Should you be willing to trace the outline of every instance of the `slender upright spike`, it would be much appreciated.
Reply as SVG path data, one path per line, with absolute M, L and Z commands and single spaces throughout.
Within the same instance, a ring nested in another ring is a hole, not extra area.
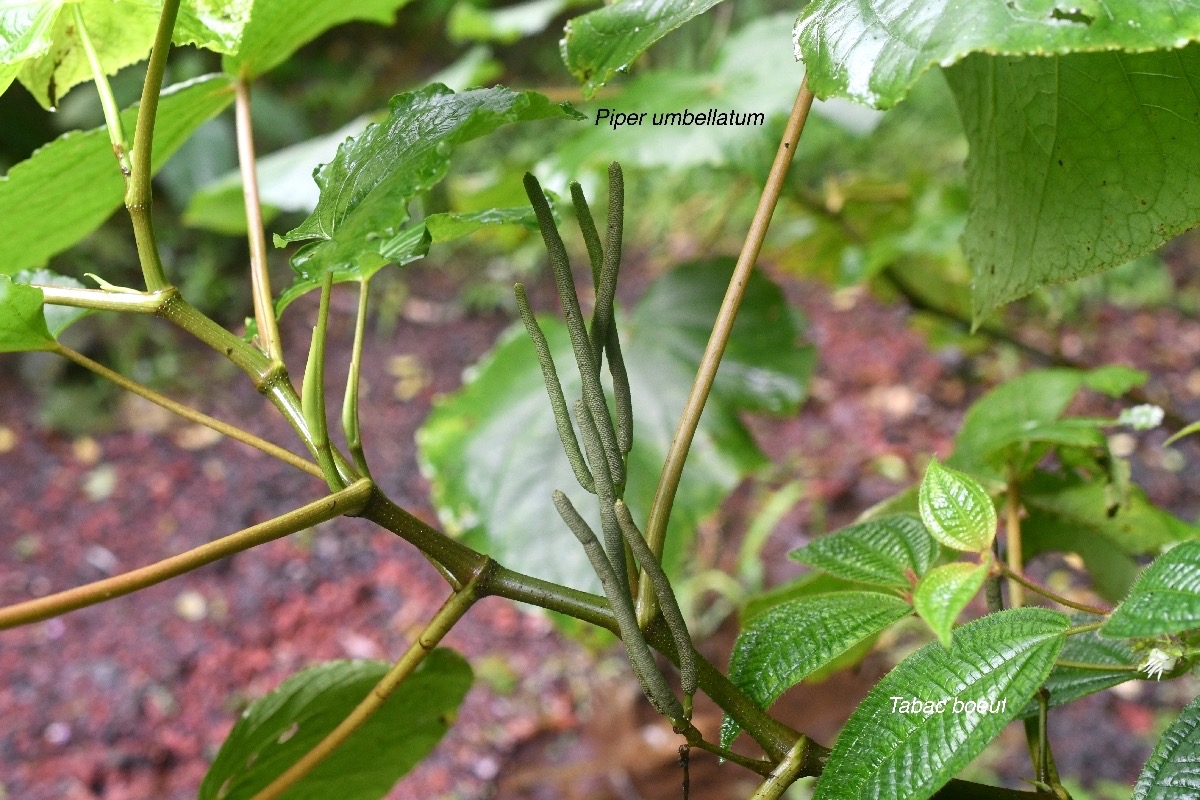
M 616 432 L 610 417 L 592 348 L 583 320 L 567 253 L 556 227 L 550 207 L 538 181 L 532 174 L 526 173 L 524 184 L 536 216 L 546 246 L 582 382 L 584 400 L 593 418 L 614 483 L 624 485 L 624 461 L 617 445 Z
M 613 382 L 616 419 L 617 423 L 616 431 L 618 447 L 622 455 L 628 455 L 632 447 L 633 437 L 633 412 L 629 379 L 620 344 L 616 324 L 610 324 L 606 346 L 609 359 L 609 371 Z
M 582 401 L 576 401 L 574 408 L 586 455 L 592 468 L 595 481 L 606 551 L 617 574 L 636 578 L 636 574 L 631 574 L 628 568 L 629 562 L 626 556 L 626 548 L 615 513 L 614 504 L 617 498 L 611 476 L 598 436 L 595 425 Z M 622 584 L 628 588 L 634 584 L 631 579 Z
M 593 277 L 594 289 L 598 289 L 604 256 L 603 249 L 595 222 L 579 182 L 572 182 L 570 186 L 571 195 L 579 226 L 585 242 L 589 256 Z
M 659 601 L 659 607 L 673 639 L 678 653 L 685 712 L 690 720 L 692 700 L 697 688 L 698 680 L 694 649 L 687 627 L 668 577 L 650 550 L 641 532 L 637 527 L 627 506 L 620 499 L 614 505 L 615 514 L 623 535 L 643 571 L 650 582 Z
M 554 491 L 553 502 L 561 517 L 582 545 L 600 581 L 611 607 L 634 670 L 644 693 L 654 707 L 677 727 L 683 729 L 687 724 L 687 714 L 668 686 L 638 625 L 631 598 L 621 588 L 624 584 L 605 555 L 604 551 L 594 533 L 572 505 L 568 497 L 560 491 Z
M 337 491 L 345 487 L 335 465 L 329 440 L 326 411 L 324 379 L 325 349 L 332 279 L 332 272 L 326 272 L 323 281 L 317 323 L 314 328 L 302 384 L 301 400 L 302 412 L 309 432 L 314 453 L 332 490 Z
M 587 492 L 596 493 L 595 481 L 584 460 L 569 414 L 554 362 L 545 336 L 532 311 L 523 284 L 517 283 L 514 288 L 517 305 L 526 330 L 533 341 L 554 416 L 560 440 L 578 482 Z
M 368 280 L 364 279 L 359 282 L 359 292 L 353 345 L 348 377 L 343 401 L 342 418 L 342 427 L 347 440 L 347 444 L 359 472 L 366 477 L 371 477 L 362 445 L 361 432 L 359 420 L 359 394 L 361 365 L 368 305 Z

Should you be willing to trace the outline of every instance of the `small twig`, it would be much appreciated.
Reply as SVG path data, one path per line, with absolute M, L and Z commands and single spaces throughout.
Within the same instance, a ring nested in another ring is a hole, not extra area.
M 430 621 L 403 655 L 350 714 L 298 761 L 277 777 L 266 787 L 254 795 L 252 800 L 274 800 L 300 781 L 367 721 L 387 700 L 399 685 L 414 671 L 445 635 L 469 610 L 480 596 L 476 591 L 481 575 L 452 595 Z
M 1009 569 L 1015 574 L 1021 574 L 1024 569 L 1021 538 L 1019 484 L 1015 469 L 1009 464 L 1005 508 L 1006 559 Z M 1010 577 L 1009 584 L 1009 595 L 1010 605 L 1015 608 L 1024 606 L 1023 585 Z
M 690 446 L 709 395 L 744 292 L 760 250 L 813 101 L 806 77 L 801 85 L 781 142 L 700 364 L 698 371 L 661 473 L 645 531 L 650 549 L 658 558 L 662 557 L 669 518 Z M 654 591 L 646 582 L 639 585 L 638 608 L 639 625 L 646 626 L 657 612 Z
M 1110 614 L 1112 609 L 1106 609 L 1072 600 L 1056 593 L 1028 579 L 1002 562 L 994 562 L 997 569 L 1008 578 L 1038 594 L 1059 604 L 1078 610 L 1097 615 L 1104 616 Z
M 235 80 L 235 116 L 236 136 L 247 226 L 254 309 L 260 347 L 269 358 L 277 361 L 282 359 L 279 331 L 272 297 L 267 260 L 267 251 L 257 177 L 256 160 L 251 117 L 250 90 L 245 76 Z
M 118 106 L 102 64 L 90 38 L 80 4 L 72 5 L 77 36 L 88 59 L 99 96 L 111 144 L 123 178 L 127 181 L 131 173 L 128 142 Z
M 318 466 L 283 448 L 242 429 L 195 410 L 118 373 L 59 342 L 56 352 L 115 384 L 185 419 L 207 427 L 231 438 L 255 448 L 294 467 L 317 477 L 324 477 Z
M 373 486 L 370 481 L 363 479 L 338 492 L 283 515 L 153 564 L 93 583 L 0 609 L 0 630 L 40 621 L 140 590 L 201 567 L 220 559 L 308 528 L 342 515 L 353 515 L 362 510 L 372 492 Z
M 808 740 L 802 738 L 781 762 L 776 767 L 750 798 L 750 800 L 778 800 L 802 773 L 807 761 Z

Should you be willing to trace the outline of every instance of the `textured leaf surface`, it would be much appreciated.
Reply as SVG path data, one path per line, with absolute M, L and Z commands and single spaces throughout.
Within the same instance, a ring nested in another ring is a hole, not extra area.
M 1156 745 L 1139 778 L 1134 790 L 1132 800 L 1189 800 L 1200 795 L 1200 697 L 1185 707 L 1179 716 L 1163 734 Z
M 12 352 L 50 350 L 54 348 L 55 342 L 48 329 L 43 312 L 43 296 L 40 289 L 16 283 L 6 276 L 0 276 L 0 352 Z
M 1059 283 L 1127 263 L 1200 222 L 1200 203 L 1189 177 L 1200 172 L 1200 120 L 1194 99 L 1200 88 L 1200 44 L 1181 49 L 1144 53 L 1105 52 L 1054 58 L 1005 59 L 974 55 L 946 73 L 957 98 L 971 149 L 967 172 L 973 200 L 962 244 L 974 272 L 973 301 L 976 319 L 1046 283 Z
M 963 473 L 943 466 L 935 459 L 929 464 L 919 490 L 919 507 L 921 517 L 931 535 L 942 544 L 953 549 L 971 552 L 981 552 L 989 547 L 996 533 L 997 518 L 991 499 L 977 481 Z
M 247 800 L 304 755 L 366 697 L 391 666 L 381 661 L 334 661 L 311 667 L 289 678 L 274 691 L 252 704 L 234 727 L 206 775 L 199 792 L 199 800 Z M 449 726 L 472 681 L 472 672 L 466 661 L 453 650 L 438 648 L 405 680 L 365 724 L 285 795 L 290 800 L 377 800 L 385 796 L 397 780 L 433 749 Z
M 797 52 L 805 62 L 811 87 L 818 96 L 841 95 L 885 109 L 902 100 L 920 75 L 934 65 L 948 67 L 974 52 L 1008 55 L 1045 55 L 1116 50 L 1140 51 L 1176 48 L 1200 37 L 1200 3 L 1190 0 L 1164 4 L 1127 0 L 1078 0 L 1069 4 L 1032 0 L 979 0 L 970 5 L 970 14 L 955 0 L 912 1 L 876 0 L 817 0 L 804 8 L 794 30 Z
M 42 265 L 51 256 L 69 247 L 97 228 L 123 202 L 124 185 L 105 129 L 70 132 L 39 149 L 30 158 L 14 166 L 0 182 L 0 240 L 5 243 L 5 261 L 0 266 L 0 274 L 10 274 Z M 234 98 L 228 77 L 217 75 L 198 78 L 165 90 L 158 109 L 153 166 L 156 171 L 197 128 L 225 108 Z M 122 117 L 128 130 L 133 130 L 137 107 L 124 111 Z
M 861 642 L 910 613 L 912 609 L 908 603 L 894 596 L 875 592 L 839 592 L 795 600 L 777 605 L 754 619 L 739 635 L 732 653 L 729 672 L 730 679 L 761 707 L 766 708 L 785 691 Z M 721 746 L 728 747 L 741 729 L 728 715 L 722 723 Z
M 622 0 L 568 21 L 561 46 L 563 58 L 568 68 L 584 85 L 585 95 L 590 97 L 598 88 L 608 82 L 617 72 L 627 70 L 634 59 L 659 39 L 696 16 L 718 4 L 722 0 L 689 0 L 683 3 L 676 0 Z
M 914 516 L 901 514 L 872 519 L 866 522 L 849 526 L 815 540 L 808 545 L 789 554 L 791 558 L 841 578 L 890 588 L 909 589 L 915 580 L 925 574 L 937 555 L 937 545 L 920 520 Z
M 962 611 L 980 590 L 987 576 L 991 561 L 990 557 L 984 564 L 960 562 L 943 565 L 932 570 L 923 577 L 913 593 L 913 602 L 916 612 L 930 627 L 939 638 L 943 646 L 950 647 L 953 626 Z
M 1071 661 L 1097 665 L 1109 665 L 1118 668 L 1110 671 L 1056 666 L 1043 686 L 1049 693 L 1049 703 L 1051 707 L 1065 704 L 1085 696 L 1140 677 L 1138 673 L 1127 668 L 1139 666 L 1139 657 L 1125 641 L 1104 638 L 1095 630 L 1068 637 L 1058 657 L 1058 661 L 1065 662 Z M 1098 621 L 1099 617 L 1086 614 L 1072 615 L 1072 625 L 1080 625 Z M 1028 717 L 1038 713 L 1038 704 L 1032 700 L 1022 713 L 1021 717 Z
M 261 75 L 289 58 L 296 50 L 328 29 L 353 19 L 390 25 L 394 20 L 396 10 L 407 4 L 410 0 L 357 0 L 351 3 L 340 0 L 310 0 L 298 4 L 290 0 L 254 0 L 249 22 L 242 34 L 240 46 L 235 54 L 225 57 L 224 70 L 233 74 L 243 73 L 250 77 Z
M 302 274 L 319 275 L 326 271 L 376 267 L 390 262 L 381 252 L 381 244 L 399 235 L 409 218 L 408 205 L 413 198 L 437 184 L 446 174 L 454 146 L 487 134 L 508 123 L 534 120 L 583 118 L 566 104 L 555 104 L 536 92 L 515 92 L 499 87 L 455 93 L 438 84 L 417 91 L 398 95 L 390 102 L 390 112 L 383 122 L 369 126 L 361 136 L 343 143 L 333 161 L 319 169 L 315 177 L 321 191 L 317 209 L 298 227 L 282 238 L 290 242 L 309 242 L 292 257 L 293 267 Z
M 1149 637 L 1200 627 L 1200 542 L 1193 541 L 1180 544 L 1158 558 L 1139 576 L 1126 600 L 1114 610 L 1101 632 L 1105 636 L 1118 638 Z
M 431 481 L 439 516 L 448 531 L 462 534 L 510 567 L 586 590 L 598 586 L 585 554 L 554 516 L 550 500 L 553 489 L 563 490 L 598 532 L 594 498 L 580 490 L 561 448 L 532 342 L 518 325 L 503 336 L 493 351 L 469 372 L 464 389 L 439 401 L 418 436 L 423 471 Z M 662 287 L 656 284 L 620 328 L 635 410 L 634 446 L 629 458 L 627 502 L 637 520 L 643 520 L 653 498 L 657 478 L 696 370 L 695 347 L 680 348 L 682 334 L 665 329 L 660 302 Z M 709 400 L 700 424 L 669 527 L 666 566 L 670 575 L 701 519 L 714 511 L 741 478 L 763 460 L 736 413 L 748 387 L 725 386 Z M 732 338 L 734 343 L 764 319 L 776 320 L 796 358 L 788 374 L 750 385 L 763 387 L 764 396 L 752 405 L 766 408 L 776 401 L 773 386 L 807 376 L 812 351 L 794 345 L 801 332 L 787 312 L 781 296 L 758 285 L 767 280 L 755 274 Z M 660 280 L 694 301 L 707 303 L 709 319 L 715 319 L 721 290 L 731 274 L 731 261 L 682 266 Z M 565 327 L 555 318 L 541 319 L 569 403 L 581 393 Z M 717 383 L 758 370 L 768 373 L 786 361 L 780 352 L 767 353 L 732 345 L 727 355 L 753 359 L 743 365 L 725 361 Z M 708 285 L 703 291 L 687 288 L 694 281 Z
M 1062 614 L 1038 607 L 1008 610 L 973 621 L 956 631 L 951 649 L 934 642 L 905 659 L 876 685 L 853 713 L 836 742 L 814 794 L 814 800 L 858 800 L 862 798 L 888 798 L 892 800 L 924 800 L 936 792 L 982 750 L 1027 703 L 1049 673 L 1063 643 L 1069 619 Z M 903 713 L 893 710 L 900 700 L 947 701 L 943 713 Z M 981 713 L 952 710 L 955 697 L 964 702 L 982 700 L 1004 702 L 1003 711 Z

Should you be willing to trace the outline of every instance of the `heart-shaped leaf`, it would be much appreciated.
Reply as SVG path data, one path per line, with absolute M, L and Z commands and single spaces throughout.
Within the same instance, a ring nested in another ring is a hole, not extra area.
M 915 581 L 927 572 L 937 554 L 937 545 L 919 519 L 911 515 L 899 514 L 876 518 L 844 528 L 814 540 L 808 545 L 789 553 L 791 558 L 847 580 L 904 590 L 910 589 Z
M 991 499 L 979 483 L 964 473 L 942 466 L 935 457 L 930 463 L 920 486 L 918 503 L 921 517 L 930 534 L 942 544 L 953 549 L 970 552 L 983 552 L 989 548 L 996 534 L 997 518 Z

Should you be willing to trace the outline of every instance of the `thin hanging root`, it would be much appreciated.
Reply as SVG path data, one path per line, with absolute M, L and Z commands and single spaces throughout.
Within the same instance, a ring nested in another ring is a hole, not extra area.
M 567 253 L 554 221 L 550 207 L 538 181 L 532 174 L 526 173 L 524 185 L 534 210 L 546 246 L 582 382 L 584 400 L 595 422 L 614 485 L 624 486 L 624 461 L 617 445 L 616 434 L 607 406 L 591 344 L 583 320 Z
M 617 520 L 625 539 L 654 590 L 659 602 L 659 607 L 673 639 L 678 654 L 685 713 L 689 720 L 691 716 L 692 699 L 696 691 L 698 681 L 694 650 L 687 627 L 668 578 L 661 566 L 654 557 L 624 502 L 618 499 L 614 505 Z
M 572 182 L 570 186 L 571 195 L 579 226 L 585 242 L 589 256 L 593 277 L 594 289 L 598 289 L 604 256 L 602 245 L 589 205 L 578 182 Z
M 669 688 L 638 625 L 632 602 L 627 592 L 621 590 L 624 584 L 618 577 L 594 533 L 578 513 L 565 494 L 555 490 L 553 502 L 561 517 L 582 545 L 601 583 L 615 618 L 634 670 L 645 695 L 655 709 L 669 720 L 674 727 L 684 730 L 689 725 L 684 709 Z
M 532 311 L 523 284 L 517 283 L 514 288 L 517 305 L 526 330 L 533 341 L 563 448 L 577 480 L 586 491 L 596 494 L 595 481 L 585 462 L 573 427 L 571 423 L 565 399 L 549 347 L 545 336 Z
M 629 562 L 626 556 L 626 548 L 614 508 L 616 494 L 594 423 L 584 403 L 580 400 L 573 404 L 585 452 L 594 472 L 605 546 L 609 560 L 617 575 L 629 575 Z M 621 582 L 632 600 L 632 579 Z

